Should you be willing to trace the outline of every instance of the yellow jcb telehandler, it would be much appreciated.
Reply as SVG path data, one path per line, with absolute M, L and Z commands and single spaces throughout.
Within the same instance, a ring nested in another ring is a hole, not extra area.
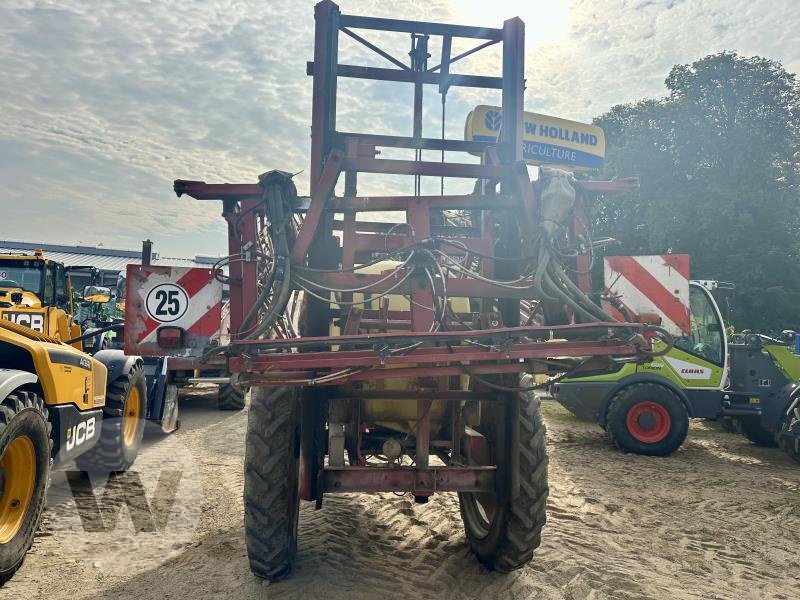
M 0 256 L 0 585 L 6 582 L 20 566 L 31 545 L 42 514 L 51 469 L 73 459 L 82 470 L 107 473 L 126 471 L 137 457 L 147 417 L 151 417 L 144 371 L 140 357 L 125 356 L 121 350 L 103 350 L 92 355 L 83 352 L 79 326 L 73 323 L 69 283 L 66 270 L 62 264 L 46 259 L 38 252 L 32 255 Z

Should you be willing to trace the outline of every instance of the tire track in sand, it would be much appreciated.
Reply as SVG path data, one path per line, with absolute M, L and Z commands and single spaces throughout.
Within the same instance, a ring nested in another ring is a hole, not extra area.
M 202 516 L 193 541 L 156 567 L 133 554 L 124 568 L 103 573 L 41 553 L 32 555 L 19 575 L 0 593 L 15 598 L 122 598 L 134 595 L 140 600 L 168 598 L 315 598 L 359 600 L 412 596 L 426 599 L 495 598 L 794 598 L 800 585 L 797 552 L 800 542 L 797 495 L 800 472 L 779 451 L 755 448 L 741 438 L 702 424 L 694 424 L 685 448 L 669 458 L 653 458 L 621 454 L 610 447 L 604 434 L 594 425 L 578 421 L 554 403 L 544 402 L 550 457 L 550 499 L 543 543 L 529 566 L 509 575 L 487 572 L 472 556 L 466 544 L 455 494 L 438 495 L 422 506 L 390 494 L 327 495 L 321 512 L 306 504 L 301 508 L 299 550 L 293 578 L 272 585 L 258 580 L 249 573 L 242 531 L 241 474 L 246 414 L 217 414 L 212 396 L 182 403 L 184 426 L 177 437 L 198 457 L 204 491 Z M 167 449 L 156 444 L 144 450 L 156 463 Z M 58 535 L 58 514 L 54 512 L 53 535 Z M 49 538 L 36 543 L 49 547 Z

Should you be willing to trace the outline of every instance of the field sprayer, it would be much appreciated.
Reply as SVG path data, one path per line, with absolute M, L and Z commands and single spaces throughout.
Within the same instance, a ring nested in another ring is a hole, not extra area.
M 177 179 L 174 191 L 201 200 L 221 200 L 228 227 L 231 340 L 198 360 L 226 358 L 229 371 L 252 389 L 245 457 L 245 532 L 251 567 L 257 576 L 276 580 L 290 573 L 297 545 L 299 499 L 322 505 L 325 492 L 410 492 L 418 503 L 437 492 L 458 492 L 467 537 L 475 554 L 487 567 L 506 572 L 526 564 L 539 544 L 548 492 L 544 427 L 527 373 L 562 373 L 588 361 L 635 360 L 650 353 L 653 338 L 666 335 L 655 326 L 618 322 L 607 316 L 568 278 L 559 261 L 564 244 L 578 245 L 570 224 L 577 197 L 586 192 L 622 192 L 630 182 L 581 182 L 553 170 L 532 184 L 523 157 L 524 23 L 515 17 L 499 28 L 471 27 L 344 15 L 331 0 L 317 3 L 314 61 L 307 66 L 313 81 L 310 197 L 299 197 L 289 174 L 272 170 L 251 184 L 215 184 Z M 437 85 L 442 93 L 455 86 L 502 90 L 502 139 L 499 143 L 429 138 L 422 135 L 422 93 L 425 85 Z M 413 136 L 403 137 L 336 130 L 337 79 L 342 77 L 409 83 L 414 87 Z M 476 179 L 474 193 L 459 195 L 421 195 L 418 181 L 413 196 L 359 196 L 360 174 Z M 454 75 L 449 68 L 463 57 L 496 43 L 502 47 L 502 76 Z M 337 57 L 340 31 L 399 68 L 339 64 Z M 382 35 L 411 34 L 410 66 L 371 43 L 353 30 Z M 554 320 L 544 325 L 520 324 L 520 301 L 540 299 Z M 292 305 L 300 306 L 299 337 L 278 337 L 271 333 Z M 480 153 L 482 162 L 422 161 L 422 150 Z M 164 320 L 156 334 L 165 347 L 180 348 L 189 331 Z M 405 220 L 391 223 L 357 219 L 358 214 L 390 211 L 405 215 Z M 376 158 L 380 148 L 417 150 L 414 160 Z M 427 64 L 430 38 L 441 41 L 441 62 L 431 69 Z M 466 227 L 447 225 L 448 210 L 470 214 Z M 453 40 L 477 42 L 469 53 L 452 54 Z M 344 195 L 335 195 L 335 186 L 343 173 Z M 129 284 L 128 303 L 142 307 Z M 145 281 L 138 298 L 150 295 Z

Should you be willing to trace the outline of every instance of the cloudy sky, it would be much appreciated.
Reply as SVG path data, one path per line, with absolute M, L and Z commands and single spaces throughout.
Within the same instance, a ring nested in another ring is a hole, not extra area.
M 211 182 L 249 182 L 271 167 L 296 172 L 308 168 L 311 85 L 304 68 L 313 51 L 313 2 L 304 0 L 125 0 L 57 1 L 3 0 L 0 15 L 0 239 L 138 249 L 141 240 L 150 237 L 162 255 L 222 254 L 225 241 L 219 203 L 177 199 L 171 191 L 173 178 L 200 179 Z M 344 13 L 494 26 L 517 14 L 527 23 L 526 75 L 526 109 L 586 121 L 616 104 L 665 95 L 664 79 L 671 66 L 726 49 L 778 59 L 792 72 L 800 71 L 799 0 L 431 0 L 340 1 Z M 371 85 L 357 80 L 342 80 L 338 110 L 339 128 L 410 135 L 410 90 L 402 84 Z M 498 102 L 498 97 L 458 89 L 448 95 L 446 126 L 449 137 L 459 137 L 471 105 Z M 433 87 L 425 106 L 425 135 L 436 136 L 441 126 L 440 101 Z M 491 73 L 498 56 L 491 53 L 464 63 L 461 72 Z M 365 55 L 352 43 L 341 45 L 341 60 L 387 66 Z M 409 40 L 402 34 L 374 39 L 405 59 Z M 377 191 L 412 192 L 411 184 L 391 181 Z M 307 192 L 307 176 L 298 175 L 299 191 Z

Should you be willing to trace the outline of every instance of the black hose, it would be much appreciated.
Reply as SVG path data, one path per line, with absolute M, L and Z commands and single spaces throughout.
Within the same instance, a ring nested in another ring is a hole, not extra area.
M 674 337 L 662 327 L 653 325 L 649 325 L 645 327 L 644 333 L 651 331 L 655 331 L 661 334 L 660 337 L 665 344 L 666 348 L 656 351 L 646 350 L 640 347 L 640 353 L 649 358 L 653 358 L 665 355 L 674 347 Z
M 291 228 L 291 218 L 287 218 L 284 208 L 287 200 L 283 189 L 283 185 L 270 182 L 265 186 L 264 197 L 267 207 L 267 214 L 273 226 L 271 229 L 275 237 L 273 244 L 276 255 L 270 275 L 265 283 L 269 283 L 269 287 L 264 287 L 260 295 L 261 302 L 257 302 L 248 315 L 259 308 L 276 286 L 281 286 L 278 294 L 273 293 L 265 314 L 253 331 L 248 334 L 246 338 L 253 339 L 258 338 L 272 328 L 277 321 L 284 313 L 292 291 L 290 249 L 288 239 L 287 230 Z
M 114 330 L 120 330 L 124 329 L 124 323 L 117 323 L 102 328 L 96 329 L 77 337 L 68 340 L 63 343 L 69 345 L 74 343 L 78 341 L 81 341 L 95 337 L 103 333 L 108 332 Z
M 593 315 L 582 307 L 570 296 L 553 281 L 548 271 L 545 271 L 543 282 L 545 284 L 558 296 L 560 300 L 572 308 L 583 322 L 590 322 L 598 320 Z
M 539 259 L 533 281 L 534 290 L 540 295 L 540 300 L 552 302 L 558 302 L 558 298 L 545 292 L 543 283 L 545 274 L 547 271 L 548 265 L 551 259 L 550 255 L 543 240 L 540 244 Z
M 553 272 L 552 276 L 554 281 L 561 284 L 568 295 L 594 318 L 591 320 L 608 321 L 614 321 L 615 319 L 609 315 L 588 298 L 583 291 L 578 288 L 555 260 L 551 267 Z

